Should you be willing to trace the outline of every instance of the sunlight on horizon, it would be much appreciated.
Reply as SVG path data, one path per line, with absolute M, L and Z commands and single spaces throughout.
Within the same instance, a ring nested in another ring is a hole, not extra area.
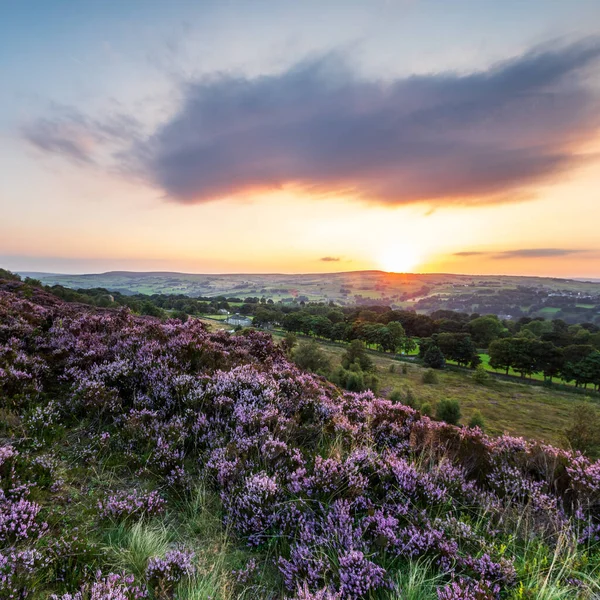
M 378 258 L 377 263 L 384 271 L 392 273 L 411 273 L 415 271 L 418 266 L 422 265 L 422 259 L 419 253 L 412 247 L 401 244 L 385 248 Z

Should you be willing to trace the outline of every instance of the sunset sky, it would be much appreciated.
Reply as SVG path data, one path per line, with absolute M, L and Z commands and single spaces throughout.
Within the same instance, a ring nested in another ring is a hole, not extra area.
M 167 270 L 203 273 L 254 272 L 319 272 L 370 269 L 401 271 L 600 277 L 600 0 L 374 0 L 304 1 L 3 0 L 0 4 L 0 267 L 16 270 L 82 273 L 112 270 Z

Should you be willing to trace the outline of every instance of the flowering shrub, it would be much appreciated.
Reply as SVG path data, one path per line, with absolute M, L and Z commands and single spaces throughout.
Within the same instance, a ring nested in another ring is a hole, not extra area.
M 131 518 L 137 518 L 145 516 L 156 516 L 164 514 L 166 506 L 165 500 L 155 491 L 145 494 L 143 494 L 136 490 L 130 492 L 124 491 L 109 496 L 98 504 L 99 514 L 101 518 L 109 518 L 116 521 Z
M 509 436 L 491 438 L 478 429 L 463 429 L 431 420 L 409 407 L 376 397 L 372 392 L 343 392 L 318 377 L 298 370 L 264 333 L 252 332 L 236 335 L 209 332 L 198 320 L 160 322 L 150 317 L 136 317 L 126 311 L 93 310 L 65 304 L 42 292 L 29 301 L 0 288 L 0 392 L 28 432 L 38 431 L 35 446 L 15 435 L 11 444 L 0 447 L 0 584 L 15 597 L 28 597 L 33 573 L 56 573 L 67 564 L 57 546 L 43 541 L 50 527 L 41 517 L 43 507 L 68 506 L 68 480 L 64 479 L 51 441 L 66 431 L 79 465 L 94 464 L 100 453 L 131 487 L 85 505 L 86 516 L 103 526 L 164 514 L 169 502 L 186 496 L 191 483 L 200 478 L 211 483 L 221 499 L 225 525 L 253 549 L 268 548 L 288 595 L 299 600 L 359 599 L 393 592 L 396 570 L 410 561 L 423 560 L 444 575 L 445 584 L 437 591 L 439 599 L 489 600 L 509 593 L 519 582 L 519 573 L 505 539 L 534 540 L 555 550 L 560 538 L 587 545 L 597 543 L 600 535 L 600 465 L 582 455 Z M 147 561 L 144 586 L 126 574 L 98 575 L 92 583 L 83 581 L 90 573 L 82 568 L 74 595 L 54 596 L 61 600 L 140 599 L 145 593 L 174 594 L 179 581 L 197 573 L 193 552 L 177 548 Z M 87 552 L 65 542 L 63 555 L 72 548 L 75 562 Z M 56 514 L 52 526 L 60 536 L 62 524 Z M 515 524 L 527 522 L 526 535 Z M 153 492 L 134 491 L 141 484 Z M 565 582 L 574 574 L 565 569 Z M 82 486 L 82 494 L 94 493 Z
M 146 573 L 146 577 L 151 588 L 157 588 L 163 592 L 170 590 L 183 578 L 193 576 L 196 571 L 194 560 L 195 556 L 193 552 L 188 551 L 184 549 L 177 548 L 167 552 L 164 557 L 154 557 L 149 559 Z
M 143 588 L 135 584 L 133 576 L 113 573 L 103 576 L 99 571 L 96 575 L 96 581 L 90 584 L 86 584 L 78 591 L 73 594 L 69 593 L 59 596 L 55 594 L 51 595 L 49 600 L 140 600 L 147 597 L 147 591 Z

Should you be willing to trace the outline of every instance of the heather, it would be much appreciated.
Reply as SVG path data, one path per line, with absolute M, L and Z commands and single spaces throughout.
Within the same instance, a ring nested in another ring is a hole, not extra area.
M 398 599 L 592 598 L 600 592 L 600 464 L 581 454 L 510 436 L 488 437 L 478 428 L 461 428 L 431 419 L 408 406 L 364 392 L 348 392 L 296 367 L 265 333 L 250 331 L 236 335 L 210 331 L 197 320 L 179 321 L 135 316 L 126 309 L 104 310 L 67 303 L 13 281 L 0 288 L 0 598 L 54 598 L 62 600 L 246 598 L 331 599 Z

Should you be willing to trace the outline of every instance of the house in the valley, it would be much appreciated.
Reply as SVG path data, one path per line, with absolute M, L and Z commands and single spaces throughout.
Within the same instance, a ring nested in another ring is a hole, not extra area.
M 252 320 L 248 317 L 238 314 L 234 314 L 229 316 L 226 320 L 227 323 L 235 326 L 248 327 L 252 325 Z

